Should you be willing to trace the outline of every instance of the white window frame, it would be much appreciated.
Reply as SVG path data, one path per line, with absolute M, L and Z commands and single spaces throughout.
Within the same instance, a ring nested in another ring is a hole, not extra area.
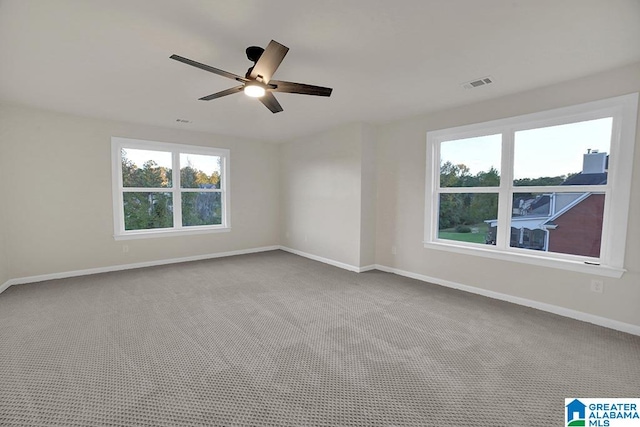
M 121 240 L 212 233 L 231 231 L 230 220 L 230 199 L 229 195 L 230 181 L 229 171 L 230 165 L 230 151 L 226 149 L 151 141 L 118 137 L 112 137 L 111 141 L 112 157 L 112 186 L 114 230 L 114 240 Z M 151 188 L 123 187 L 121 150 L 126 148 L 166 152 L 170 152 L 172 156 L 172 178 L 173 188 Z M 173 198 L 173 228 L 134 230 L 125 230 L 123 196 L 123 192 L 158 192 L 171 193 Z M 220 189 L 180 188 L 180 153 L 187 154 L 217 156 L 221 158 Z M 218 225 L 182 226 L 182 196 L 183 192 L 221 192 L 222 212 L 222 222 Z
M 425 220 L 424 248 L 434 249 L 562 269 L 602 276 L 619 278 L 625 273 L 624 259 L 628 219 L 638 106 L 638 92 L 627 95 L 536 113 L 475 124 L 427 132 Z M 513 186 L 514 142 L 514 132 L 597 119 L 613 116 L 608 178 L 606 185 L 571 186 L 571 192 L 605 192 L 605 201 L 601 249 L 599 258 L 595 258 L 509 247 L 510 217 L 512 210 L 512 194 L 519 192 L 568 192 L 567 186 Z M 442 142 L 496 134 L 502 134 L 502 149 L 500 187 L 459 187 L 442 189 L 444 193 L 494 193 L 499 195 L 497 241 L 495 246 L 448 240 L 438 238 L 438 230 L 440 183 L 440 147 Z

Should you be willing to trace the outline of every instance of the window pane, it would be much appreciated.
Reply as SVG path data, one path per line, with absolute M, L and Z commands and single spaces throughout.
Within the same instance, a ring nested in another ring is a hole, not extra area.
M 200 155 L 180 153 L 181 183 L 181 188 L 213 188 L 217 189 L 221 188 L 221 158 L 218 156 Z
M 440 148 L 440 187 L 494 187 L 500 185 L 501 144 L 502 138 L 501 134 L 456 140 L 442 142 Z
M 514 160 L 514 185 L 519 186 L 574 185 L 595 185 L 606 184 L 612 127 L 612 117 L 602 119 L 580 122 L 557 126 L 515 132 Z
M 216 225 L 222 224 L 222 213 L 221 192 L 182 192 L 182 222 L 183 226 Z
M 171 167 L 172 161 L 170 152 L 143 150 L 126 148 L 121 150 L 122 174 L 124 188 L 125 187 L 164 188 L 168 188 L 172 187 L 172 171 Z
M 164 228 L 168 228 L 173 227 L 173 214 L 172 193 L 148 192 L 123 192 L 124 216 L 125 230 L 138 230 Z
M 511 227 L 510 246 L 535 250 L 593 257 L 600 257 L 600 252 L 604 206 L 604 193 L 573 193 L 516 193 L 513 197 L 513 209 L 511 221 Z
M 498 202 L 498 194 L 492 193 L 463 193 L 459 194 L 440 194 L 439 203 L 439 223 L 438 238 L 442 239 L 495 245 Z

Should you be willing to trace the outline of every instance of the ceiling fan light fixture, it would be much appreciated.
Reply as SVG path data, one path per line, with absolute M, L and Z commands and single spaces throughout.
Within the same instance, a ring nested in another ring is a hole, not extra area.
M 253 84 L 247 84 L 244 88 L 244 92 L 247 96 L 257 98 L 259 98 L 265 95 L 265 89 L 261 86 Z
M 332 92 L 331 88 L 271 79 L 289 50 L 289 48 L 275 41 L 271 40 L 265 49 L 253 45 L 246 49 L 247 58 L 255 64 L 248 70 L 244 77 L 201 63 L 173 54 L 169 58 L 183 63 L 233 80 L 240 83 L 234 87 L 199 98 L 202 101 L 209 101 L 242 92 L 251 97 L 258 98 L 260 102 L 274 114 L 283 111 L 273 92 L 279 92 L 329 97 Z

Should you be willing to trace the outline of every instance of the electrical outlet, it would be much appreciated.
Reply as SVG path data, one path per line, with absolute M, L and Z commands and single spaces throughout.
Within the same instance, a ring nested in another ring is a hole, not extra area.
M 397 253 L 397 248 L 396 246 L 392 246 L 391 249 L 391 251 L 392 255 L 396 255 Z
M 604 289 L 604 284 L 603 280 L 597 279 L 592 279 L 591 282 L 591 291 L 597 293 L 603 293 Z
M 127 245 L 122 245 L 122 249 L 123 253 L 128 253 L 129 251 L 129 246 Z

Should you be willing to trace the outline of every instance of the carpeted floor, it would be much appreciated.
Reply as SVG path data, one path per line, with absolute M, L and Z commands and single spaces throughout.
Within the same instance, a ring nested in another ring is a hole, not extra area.
M 0 295 L 0 425 L 53 425 L 76 426 L 104 425 L 335 426 L 508 426 L 563 425 L 564 397 L 640 397 L 640 338 L 558 316 L 377 271 L 356 274 L 280 251 L 13 286 Z

